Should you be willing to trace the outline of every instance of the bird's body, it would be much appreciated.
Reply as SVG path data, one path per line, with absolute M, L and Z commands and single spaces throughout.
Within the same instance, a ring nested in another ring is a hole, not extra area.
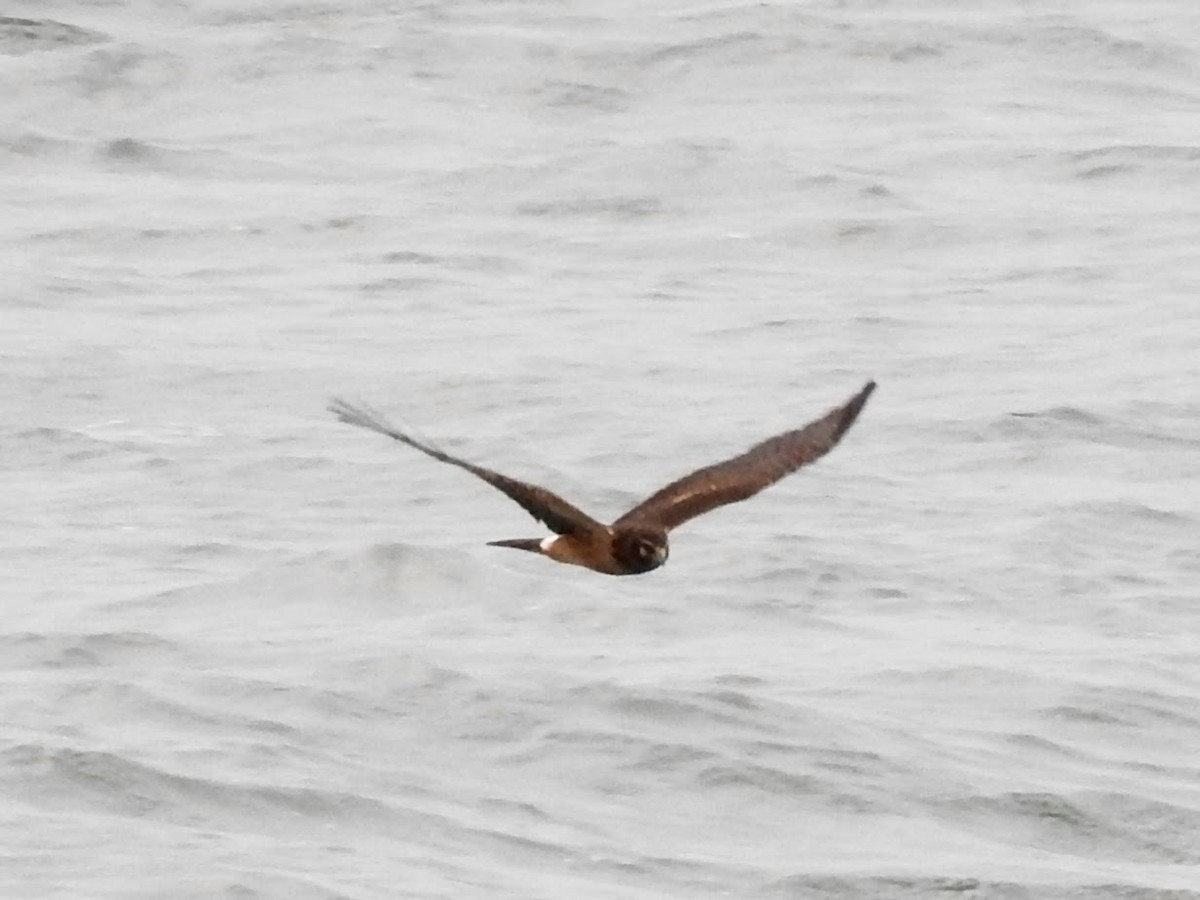
M 628 531 L 616 532 L 612 526 L 605 526 L 604 531 L 585 536 L 577 536 L 572 534 L 556 535 L 541 539 L 513 539 L 489 542 L 491 546 L 509 547 L 539 553 L 559 562 L 578 565 L 606 574 L 617 575 L 642 574 L 660 566 L 666 561 L 670 549 L 665 531 L 648 531 L 635 534 Z
M 553 537 L 494 541 L 490 544 L 538 553 L 554 560 L 613 575 L 643 574 L 661 566 L 669 555 L 668 532 L 688 520 L 720 506 L 744 500 L 831 450 L 855 421 L 876 385 L 872 380 L 850 400 L 802 428 L 770 437 L 738 456 L 697 470 L 666 486 L 607 526 L 596 520 L 545 488 L 519 481 L 451 455 L 395 429 L 374 411 L 334 399 L 329 408 L 342 422 L 376 431 L 410 446 L 442 462 L 467 470 L 507 495 L 554 532 Z

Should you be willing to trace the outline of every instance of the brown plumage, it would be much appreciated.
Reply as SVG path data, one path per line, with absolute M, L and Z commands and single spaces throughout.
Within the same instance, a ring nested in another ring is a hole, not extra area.
M 503 492 L 558 536 L 541 539 L 513 539 L 489 542 L 493 545 L 536 552 L 561 562 L 583 566 L 612 575 L 642 574 L 663 565 L 669 553 L 668 532 L 693 518 L 718 507 L 746 499 L 830 451 L 853 424 L 876 386 L 870 380 L 853 398 L 804 427 L 768 438 L 740 455 L 700 469 L 674 481 L 608 525 L 599 522 L 547 489 L 511 478 L 453 456 L 394 428 L 375 411 L 334 399 L 328 408 L 343 422 L 379 432 L 443 462 L 462 468 Z

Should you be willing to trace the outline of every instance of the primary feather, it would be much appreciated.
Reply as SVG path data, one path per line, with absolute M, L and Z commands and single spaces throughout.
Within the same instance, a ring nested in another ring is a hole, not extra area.
M 432 444 L 420 441 L 392 426 L 381 414 L 367 406 L 356 406 L 335 397 L 327 407 L 341 422 L 377 432 L 407 445 L 439 461 L 464 469 L 499 490 L 556 533 L 584 535 L 605 529 L 602 525 L 554 493 L 539 486 L 520 481 L 446 453 Z

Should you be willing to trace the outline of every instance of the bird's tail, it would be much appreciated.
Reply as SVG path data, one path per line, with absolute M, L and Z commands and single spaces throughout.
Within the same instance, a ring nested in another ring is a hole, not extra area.
M 508 539 L 496 541 L 488 542 L 490 546 L 505 547 L 539 553 L 542 551 L 542 541 L 538 539 Z

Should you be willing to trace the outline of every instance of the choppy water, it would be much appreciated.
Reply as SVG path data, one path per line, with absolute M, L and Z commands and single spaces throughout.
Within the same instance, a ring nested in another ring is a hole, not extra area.
M 1200 898 L 1200 8 L 1190 1 L 725 3 L 533 2 L 185 3 L 14 2 L 0 21 L 0 493 L 4 618 L 0 633 L 0 896 L 18 898 L 1124 898 Z M 828 409 L 873 376 L 882 386 L 846 443 L 825 460 L 752 501 L 700 519 L 676 533 L 669 566 L 641 579 L 610 579 L 482 544 L 541 531 L 518 508 L 470 477 L 335 422 L 322 408 L 329 394 L 365 397 L 470 458 L 545 483 L 606 518 L 670 478 Z

